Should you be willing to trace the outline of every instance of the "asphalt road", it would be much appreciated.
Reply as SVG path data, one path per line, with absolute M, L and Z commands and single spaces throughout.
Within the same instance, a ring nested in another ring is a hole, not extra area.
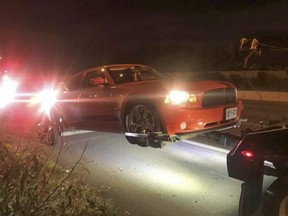
M 96 187 L 108 189 L 103 193 L 107 197 L 113 199 L 115 203 L 121 208 L 125 209 L 133 215 L 146 216 L 173 215 L 237 215 L 237 210 L 240 188 L 241 183 L 228 177 L 226 169 L 226 152 L 220 150 L 208 149 L 195 145 L 190 141 L 172 144 L 161 149 L 156 149 L 148 147 L 145 148 L 134 145 L 128 144 L 123 135 L 117 134 L 92 132 L 81 135 L 64 136 L 65 147 L 62 156 L 68 166 L 73 165 L 80 156 L 87 142 L 88 146 L 85 153 L 86 162 L 85 165 L 91 173 L 87 180 Z
M 240 189 L 241 181 L 236 180 L 228 177 L 226 165 L 226 155 L 228 151 L 222 148 L 215 147 L 212 140 L 203 137 L 199 137 L 195 140 L 187 140 L 168 145 L 161 149 L 156 149 L 149 147 L 141 147 L 129 144 L 122 134 L 91 132 L 82 134 L 70 135 L 64 137 L 64 146 L 61 157 L 68 169 L 78 160 L 86 145 L 88 145 L 85 154 L 84 166 L 89 170 L 90 175 L 87 175 L 87 182 L 99 189 L 104 189 L 103 195 L 108 198 L 111 198 L 117 206 L 128 211 L 133 215 L 144 216 L 157 216 L 161 215 L 172 216 L 205 215 L 234 216 L 238 214 L 238 205 L 240 194 Z M 265 184 L 269 184 L 272 179 L 266 177 Z

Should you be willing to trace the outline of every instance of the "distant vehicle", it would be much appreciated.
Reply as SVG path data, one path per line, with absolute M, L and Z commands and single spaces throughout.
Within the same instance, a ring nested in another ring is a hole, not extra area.
M 105 131 L 125 133 L 126 138 L 130 143 L 144 146 L 148 145 L 156 147 L 161 147 L 163 143 L 167 142 L 174 141 L 201 133 L 217 130 L 224 130 L 238 125 L 243 103 L 237 98 L 237 90 L 233 84 L 222 81 L 183 81 L 172 79 L 168 76 L 148 66 L 137 64 L 117 64 L 96 67 L 79 72 L 64 82 L 58 96 L 58 101 L 52 109 L 49 115 L 50 122 L 61 122 L 63 127 L 73 127 L 79 129 L 89 129 L 97 131 Z
M 265 216 L 284 216 L 288 215 L 288 124 L 280 126 L 276 126 L 259 131 L 252 132 L 248 134 L 231 150 L 227 156 L 227 163 L 228 173 L 230 177 L 243 181 L 239 207 L 239 216 L 245 216 L 252 215 L 261 206 L 263 206 L 263 212 Z M 274 176 L 278 178 L 272 183 L 262 197 L 263 191 L 263 176 L 265 175 Z

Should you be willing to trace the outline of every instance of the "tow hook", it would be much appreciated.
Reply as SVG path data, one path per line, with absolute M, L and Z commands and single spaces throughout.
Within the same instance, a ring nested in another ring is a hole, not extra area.
M 147 143 L 155 141 L 162 141 L 171 142 L 175 142 L 177 141 L 177 137 L 172 137 L 168 135 L 166 135 L 161 132 L 157 132 L 144 134 L 138 133 L 125 132 L 125 136 L 128 136 L 142 138 L 146 140 L 147 142 Z

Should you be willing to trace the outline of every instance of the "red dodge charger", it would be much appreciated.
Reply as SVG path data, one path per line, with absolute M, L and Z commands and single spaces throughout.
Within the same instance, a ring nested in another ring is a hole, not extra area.
M 174 79 L 146 65 L 134 64 L 115 64 L 96 67 L 79 72 L 63 83 L 58 96 L 58 101 L 49 114 L 50 120 L 60 122 L 66 127 L 71 127 L 81 129 L 91 129 L 97 131 L 105 131 L 125 133 L 126 138 L 130 143 L 142 145 L 150 145 L 156 147 L 161 147 L 164 142 L 174 141 L 193 136 L 198 133 L 203 133 L 216 130 L 222 130 L 237 126 L 242 108 L 242 103 L 237 96 L 237 90 L 233 84 L 222 81 L 191 81 Z

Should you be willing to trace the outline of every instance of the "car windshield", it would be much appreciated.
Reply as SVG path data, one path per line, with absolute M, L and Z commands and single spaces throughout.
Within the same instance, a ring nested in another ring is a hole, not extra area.
M 109 67 L 108 71 L 110 75 L 116 84 L 120 84 L 137 81 L 155 80 L 168 79 L 169 79 L 169 77 L 159 72 L 154 69 L 146 67 L 134 66 L 131 67 L 127 66 L 116 66 L 114 67 Z

